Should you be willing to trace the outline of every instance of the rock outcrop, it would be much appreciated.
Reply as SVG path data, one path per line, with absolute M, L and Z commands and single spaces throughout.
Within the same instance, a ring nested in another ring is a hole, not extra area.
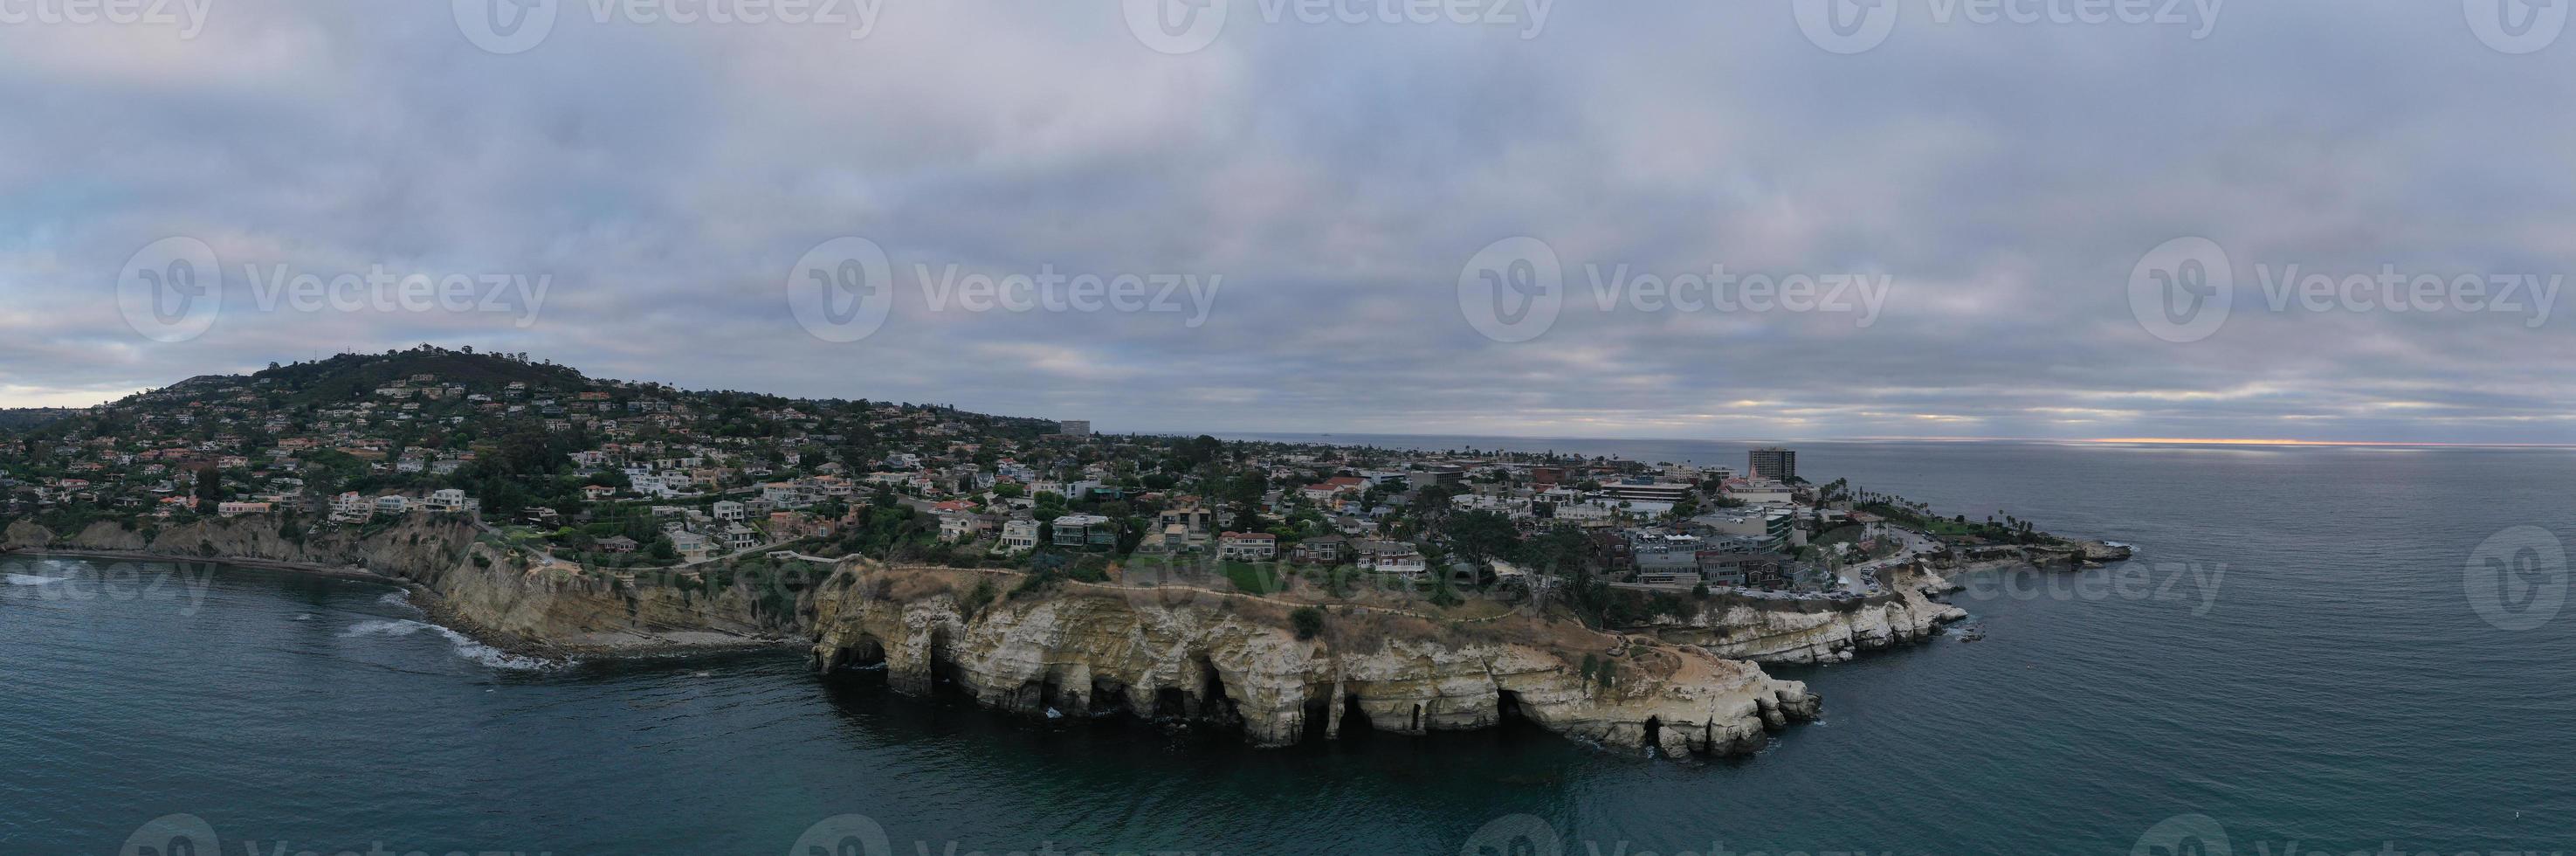
M 821 668 L 882 663 L 895 690 L 922 695 L 947 682 L 992 708 L 1031 714 L 1053 711 L 1070 716 L 1126 714 L 1239 729 L 1254 746 L 1277 746 L 1336 737 L 1355 727 L 1407 734 L 1488 728 L 1515 716 L 1552 731 L 1608 746 L 1657 749 L 1673 756 L 1740 754 L 1761 748 L 1768 730 L 1817 716 L 1820 703 L 1799 682 L 1775 680 L 1753 665 L 1682 646 L 1615 638 L 1514 615 L 1534 626 L 1386 634 L 1364 629 L 1364 616 L 1337 611 L 1317 638 L 1300 640 L 1264 601 L 1220 598 L 1174 604 L 1120 596 L 1112 590 L 1065 585 L 1023 598 L 1002 597 L 969 609 L 964 580 L 909 597 L 864 569 L 854 569 L 823 584 L 815 599 L 815 658 Z
M 642 580 L 598 572 L 577 572 L 566 566 L 532 566 L 475 539 L 479 530 L 458 518 L 423 515 L 363 534 L 352 528 L 323 529 L 301 538 L 285 535 L 275 518 L 262 516 L 201 520 L 157 530 L 101 521 L 66 537 L 22 519 L 0 531 L 0 550 L 50 549 L 171 560 L 201 559 L 284 566 L 311 571 L 378 579 L 427 594 L 419 604 L 439 620 L 497 647 L 540 656 L 776 641 L 802 636 L 807 626 L 792 581 L 728 579 L 713 585 L 697 573 Z
M 423 516 L 378 530 L 330 529 L 288 538 L 269 517 L 205 520 L 155 530 L 104 523 L 64 536 L 22 520 L 0 530 L 0 548 L 69 550 L 141 557 L 267 563 L 409 585 L 436 619 L 496 646 L 537 656 L 808 639 L 820 667 L 882 662 L 894 690 L 921 695 L 950 684 L 993 708 L 1027 714 L 1136 716 L 1239 731 L 1254 746 L 1282 746 L 1363 729 L 1406 734 L 1483 729 L 1515 717 L 1579 740 L 1676 756 L 1741 754 L 1762 748 L 1769 731 L 1818 716 L 1820 701 L 1799 682 L 1773 679 L 1756 665 L 1688 645 L 1595 633 L 1568 622 L 1516 615 L 1485 622 L 1446 624 L 1398 614 L 1334 608 L 1316 638 L 1299 639 L 1283 604 L 1224 594 L 1170 601 L 1068 582 L 1012 597 L 992 593 L 1015 587 L 1016 574 L 942 569 L 888 569 L 862 561 L 747 579 L 719 569 L 640 579 L 523 562 L 487 543 L 463 520 Z M 995 583 L 977 597 L 973 580 L 988 573 Z
M 1860 653 L 1911 644 L 1930 638 L 1941 625 L 1967 617 L 1964 609 L 1933 599 L 1953 588 L 1950 583 L 1926 570 L 1910 566 L 1887 569 L 1882 580 L 1890 593 L 1850 599 L 1777 599 L 1722 596 L 1710 599 L 1706 608 L 1688 615 L 1660 617 L 1652 626 L 1637 629 L 1669 642 L 1697 646 L 1719 656 L 1765 663 L 1807 665 L 1849 661 Z

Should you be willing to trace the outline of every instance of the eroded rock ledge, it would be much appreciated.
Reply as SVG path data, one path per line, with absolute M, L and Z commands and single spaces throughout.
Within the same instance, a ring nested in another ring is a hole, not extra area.
M 1814 665 L 1848 661 L 1862 653 L 1913 644 L 1933 637 L 1942 625 L 1966 618 L 1962 608 L 1934 599 L 1955 587 L 1927 569 L 1905 566 L 1886 570 L 1883 582 L 1889 593 L 1835 602 L 1822 599 L 1788 600 L 1724 597 L 1712 599 L 1705 608 L 1687 615 L 1659 616 L 1653 625 L 1639 630 L 1666 641 L 1702 647 L 1719 656 L 1773 664 Z
M 990 707 L 1024 714 L 1131 715 L 1239 729 L 1249 744 L 1268 747 L 1335 738 L 1359 728 L 1408 734 L 1488 728 L 1515 716 L 1574 739 L 1677 756 L 1741 754 L 1764 747 L 1768 732 L 1819 715 L 1820 702 L 1801 682 L 1773 679 L 1752 663 L 1646 637 L 1618 637 L 1526 615 L 1462 624 L 1334 607 L 1316 638 L 1298 639 L 1285 605 L 1237 596 L 1161 597 L 1067 583 L 1017 596 L 971 597 L 976 581 L 990 574 L 996 592 L 1015 588 L 1016 574 L 847 563 L 786 585 L 749 579 L 685 586 L 521 567 L 477 539 L 469 523 L 423 518 L 361 537 L 341 531 L 287 539 L 271 521 L 209 520 L 149 532 L 103 523 L 77 533 L 56 533 L 22 520 L 0 530 L 0 550 L 68 550 L 124 556 L 250 562 L 408 584 L 437 621 L 514 652 L 550 657 L 809 639 L 818 666 L 884 662 L 895 691 L 922 695 L 945 679 Z
M 895 690 L 920 695 L 947 680 L 989 707 L 1028 714 L 1129 715 L 1239 727 L 1250 744 L 1268 747 L 1336 737 L 1355 727 L 1407 734 L 1487 728 L 1517 716 L 1551 731 L 1612 747 L 1654 747 L 1669 755 L 1731 755 L 1761 749 L 1768 731 L 1819 715 L 1819 702 L 1800 682 L 1772 679 L 1755 665 L 1679 645 L 1618 638 L 1518 615 L 1471 629 L 1432 627 L 1431 622 L 1336 611 L 1316 639 L 1297 639 L 1278 604 L 1223 596 L 1175 603 L 1071 586 L 968 608 L 974 572 L 855 569 L 822 584 L 814 599 L 818 667 L 882 663 Z

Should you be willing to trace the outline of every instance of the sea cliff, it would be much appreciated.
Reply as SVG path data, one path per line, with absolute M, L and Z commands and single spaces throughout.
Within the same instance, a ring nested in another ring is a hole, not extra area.
M 461 518 L 417 515 L 390 526 L 289 537 L 269 518 L 208 519 L 153 530 L 99 522 L 75 533 L 56 533 L 23 519 L 0 530 L 0 550 L 52 550 L 128 558 L 221 560 L 367 578 L 409 587 L 432 617 L 496 647 L 540 657 L 755 645 L 808 646 L 819 669 L 882 664 L 892 689 L 914 695 L 951 687 L 992 708 L 1031 715 L 1134 716 L 1170 723 L 1238 730 L 1254 746 L 1281 746 L 1365 729 L 1406 734 L 1490 728 L 1514 717 L 1593 744 L 1720 756 L 1757 750 L 1770 730 L 1818 716 L 1820 703 L 1801 683 L 1771 678 L 1757 664 L 1821 664 L 1927 639 L 1965 613 L 1937 598 L 1955 587 L 1925 561 L 1886 569 L 1883 595 L 1829 600 L 1718 595 L 1619 634 L 1595 632 L 1570 621 L 1520 613 L 1469 620 L 1444 620 L 1384 607 L 1328 606 L 1322 625 L 1301 636 L 1282 601 L 1210 591 L 1191 596 L 1065 581 L 1033 586 L 1016 572 L 885 566 L 859 559 L 827 564 L 796 561 L 755 575 L 717 565 L 626 575 L 551 563 L 510 551 Z M 1959 572 L 1997 565 L 2068 567 L 2124 556 L 2125 548 L 2086 545 L 2044 553 L 1952 558 Z
M 1617 637 L 1524 615 L 1446 626 L 1402 615 L 1336 608 L 1310 639 L 1291 631 L 1284 605 L 1246 597 L 1180 598 L 1068 584 L 1028 596 L 1001 596 L 977 606 L 976 572 L 855 566 L 823 583 L 815 599 L 817 664 L 825 668 L 882 663 L 897 691 L 925 694 L 945 680 L 998 710 L 1075 716 L 1132 714 L 1160 720 L 1237 728 L 1255 746 L 1283 746 L 1311 739 L 1332 739 L 1356 727 L 1407 734 L 1488 728 L 1516 716 L 1548 730 L 1608 746 L 1657 749 L 1672 756 L 1741 754 L 1761 748 L 1768 730 L 1817 716 L 1820 702 L 1798 682 L 1773 679 L 1754 665 L 1683 646 Z
M 1686 614 L 1657 616 L 1654 623 L 1636 630 L 1666 641 L 1699 647 L 1720 656 L 1773 664 L 1810 665 L 1849 661 L 1859 654 L 1928 640 L 1945 624 L 1966 618 L 1964 609 L 1934 599 L 1955 588 L 1945 579 L 1918 565 L 1905 565 L 1885 570 L 1881 582 L 1888 593 L 1848 599 L 1805 598 L 1795 599 L 1718 595 L 1707 600 L 1702 608 Z

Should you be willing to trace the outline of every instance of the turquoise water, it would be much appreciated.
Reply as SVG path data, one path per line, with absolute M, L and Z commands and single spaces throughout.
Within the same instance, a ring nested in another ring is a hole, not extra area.
M 246 569 L 0 556 L 0 853 L 114 853 L 157 817 L 199 817 L 227 853 L 315 852 L 788 853 L 815 824 L 851 813 L 871 819 L 893 853 L 953 852 L 1494 853 L 2120 853 L 2167 844 L 2176 817 L 2206 816 L 2202 853 L 2576 851 L 2576 610 L 2536 623 L 2565 569 L 2535 568 L 2509 605 L 2480 610 L 2471 556 L 2515 525 L 2576 535 L 2576 454 L 2542 450 L 2149 449 L 2013 444 L 1808 444 L 1800 465 L 1811 480 L 1839 476 L 1975 515 L 2001 509 L 2057 531 L 2136 543 L 2138 561 L 2072 577 L 1988 576 L 1958 598 L 1990 632 L 1975 645 L 1944 640 L 1831 668 L 1786 670 L 1825 696 L 1826 719 L 1785 731 L 1757 758 L 1708 764 L 1626 758 L 1525 731 L 1364 740 L 1266 753 L 1127 724 L 1038 722 L 890 695 L 876 675 L 811 676 L 796 652 L 562 665 L 518 662 L 440 633 L 383 586 Z M 1537 447 L 1740 464 L 1740 445 L 1547 440 Z

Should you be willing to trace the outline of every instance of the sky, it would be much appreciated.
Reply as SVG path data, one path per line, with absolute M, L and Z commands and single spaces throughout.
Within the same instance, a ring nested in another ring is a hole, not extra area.
M 0 406 L 85 405 L 203 373 L 424 343 L 526 353 L 602 376 L 806 396 L 945 403 L 985 412 L 1093 421 L 1100 431 L 1298 431 L 1732 439 L 2204 437 L 2471 443 L 2576 443 L 2576 301 L 2554 303 L 2576 256 L 2576 44 L 2567 7 L 2514 0 L 1792 0 L 1583 4 L 1533 0 L 1085 0 L 418 0 L 396 4 L 199 0 L 0 0 L 0 375 Z

